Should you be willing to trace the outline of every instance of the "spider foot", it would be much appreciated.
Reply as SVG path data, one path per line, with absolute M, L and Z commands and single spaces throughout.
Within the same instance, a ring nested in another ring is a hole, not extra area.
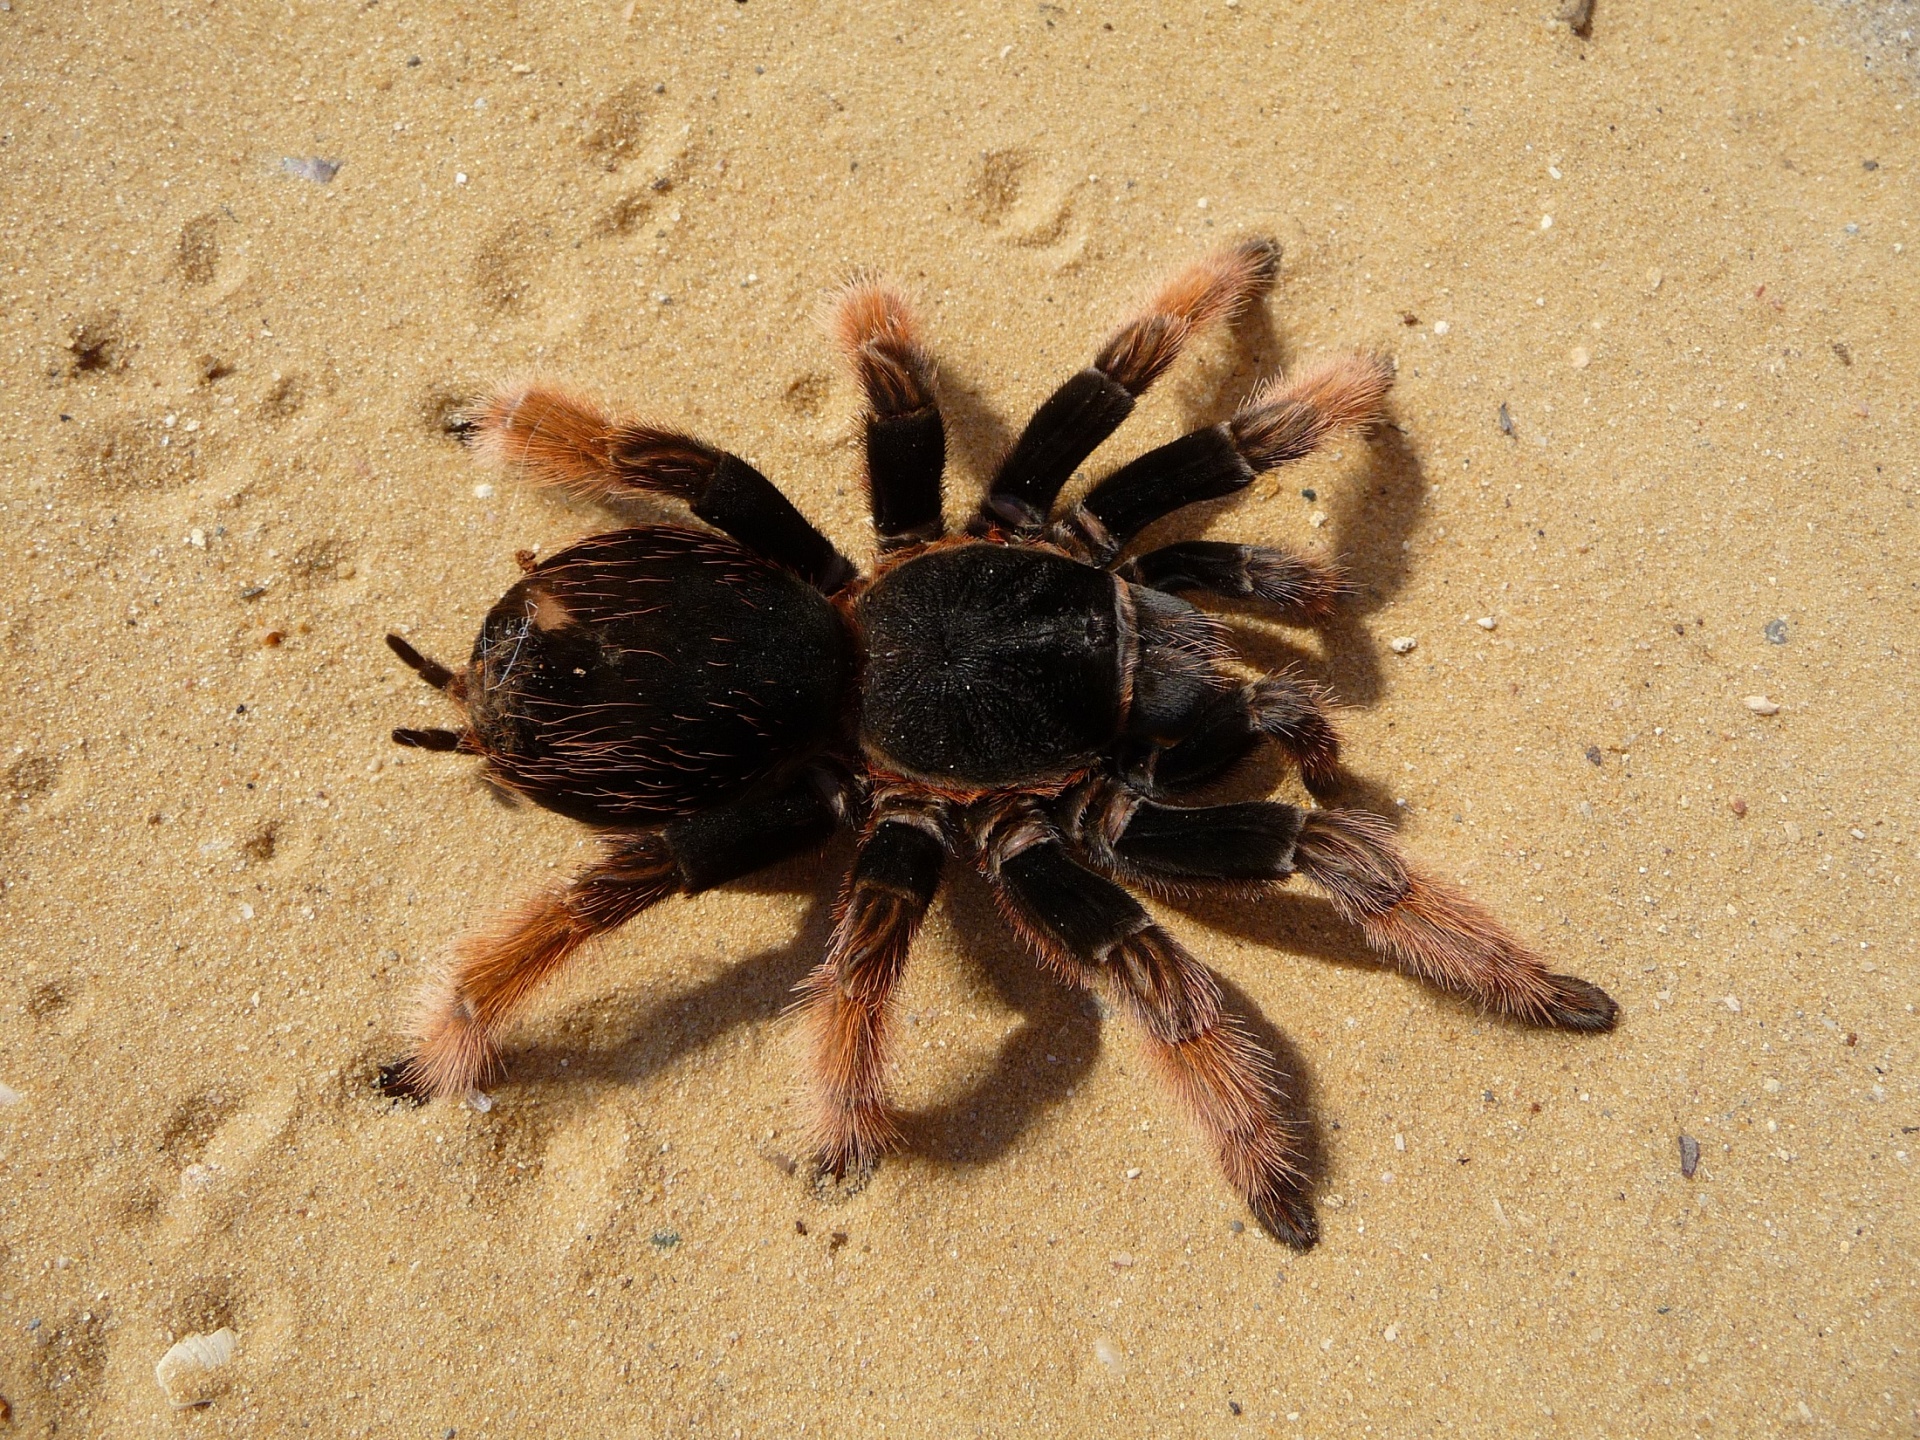
M 417 1068 L 412 1056 L 379 1066 L 373 1078 L 372 1086 L 379 1094 L 393 1100 L 402 1101 L 416 1108 L 425 1104 L 430 1096 L 417 1079 Z
M 1558 1028 L 1597 1033 L 1610 1031 L 1615 1027 L 1619 1011 L 1616 1002 L 1597 986 L 1576 977 L 1550 974 L 1547 979 L 1554 988 L 1546 1001 L 1547 1023 Z
M 1301 1252 L 1312 1249 L 1320 1237 L 1319 1223 L 1310 1201 L 1303 1193 L 1288 1190 L 1259 1193 L 1247 1196 L 1247 1202 L 1256 1220 L 1267 1234 Z

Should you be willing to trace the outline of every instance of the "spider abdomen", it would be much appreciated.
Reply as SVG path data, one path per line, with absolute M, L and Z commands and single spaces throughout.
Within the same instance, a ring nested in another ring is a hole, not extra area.
M 596 535 L 549 558 L 506 593 L 487 615 L 463 683 L 476 743 L 504 781 L 552 810 L 598 823 L 658 822 L 723 802 L 821 744 L 839 714 L 853 667 L 851 645 L 842 620 L 816 588 L 721 537 L 664 526 Z
M 876 762 L 893 771 L 964 790 L 1027 785 L 1066 778 L 1109 747 L 1119 731 L 1122 718 L 1122 640 L 1115 580 L 1105 573 L 1051 552 L 978 543 L 937 549 L 908 559 L 882 576 L 859 602 L 867 655 L 861 686 L 861 741 Z

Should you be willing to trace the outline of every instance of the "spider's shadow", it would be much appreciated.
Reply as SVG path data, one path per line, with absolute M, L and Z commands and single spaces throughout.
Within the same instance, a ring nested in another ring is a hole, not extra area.
M 506 1070 L 520 1083 L 568 1089 L 581 1080 L 598 1080 L 631 1087 L 663 1072 L 683 1057 L 703 1049 L 739 1026 L 776 1020 L 791 1004 L 795 987 L 824 954 L 832 928 L 834 879 L 851 865 L 851 848 L 842 840 L 820 852 L 791 860 L 733 883 L 749 893 L 806 894 L 812 899 L 790 941 L 736 961 L 690 988 L 666 995 L 650 994 L 623 1008 L 612 1020 L 594 1026 L 603 1033 L 592 1041 L 571 1043 L 529 1039 L 503 1057 Z M 636 936 L 655 912 L 622 933 Z

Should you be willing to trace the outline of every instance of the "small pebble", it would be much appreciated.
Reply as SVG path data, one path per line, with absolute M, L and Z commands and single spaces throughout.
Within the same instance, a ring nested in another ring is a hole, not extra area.
M 1507 402 L 1502 402 L 1498 411 L 1498 422 L 1502 433 L 1509 437 L 1515 436 L 1515 425 Z
M 205 549 L 207 541 L 204 530 L 196 527 L 190 530 L 187 539 L 189 544 L 195 548 Z
M 1698 1142 L 1688 1134 L 1681 1133 L 1678 1137 L 1681 1171 L 1684 1178 L 1692 1179 L 1699 1163 L 1700 1149 Z
M 1747 697 L 1744 701 L 1745 707 L 1755 715 L 1770 716 L 1779 713 L 1781 708 L 1779 704 L 1764 696 L 1756 695 Z
M 1490 616 L 1484 616 L 1474 622 L 1485 631 L 1493 631 L 1498 625 L 1498 617 Z
M 1125 1177 L 1129 1180 L 1138 1178 L 1142 1173 L 1141 1167 L 1133 1167 L 1126 1170 Z
M 1554 222 L 1552 214 L 1543 214 L 1538 227 L 1543 231 L 1550 230 L 1553 226 Z
M 1598 767 L 1603 766 L 1603 755 L 1598 745 L 1589 745 L 1585 751 L 1585 757 L 1591 765 Z
M 494 1103 L 489 1095 L 479 1089 L 473 1089 L 468 1091 L 462 1102 L 466 1107 L 478 1113 L 484 1114 L 490 1112 Z
M 331 182 L 341 167 L 342 162 L 317 157 L 284 157 L 280 165 L 285 173 L 323 185 Z
M 1741 798 L 1736 797 L 1730 803 L 1729 808 L 1736 817 L 1744 818 L 1748 810 L 1747 803 Z
M 1124 1361 L 1123 1352 L 1113 1341 L 1105 1337 L 1098 1337 L 1094 1342 L 1093 1347 L 1096 1359 L 1111 1372 L 1117 1373 L 1122 1369 Z
M 495 488 L 492 484 L 483 482 L 475 485 L 472 490 L 475 498 L 484 500 L 492 498 L 495 492 Z
M 662 1231 L 651 1234 L 650 1243 L 659 1249 L 664 1250 L 676 1247 L 680 1242 L 681 1237 L 676 1231 Z
M 1785 645 L 1788 641 L 1788 621 L 1784 618 L 1776 618 L 1765 625 L 1763 633 L 1767 642 L 1776 645 Z
M 1235 1220 L 1229 1223 L 1229 1231 L 1236 1235 L 1242 1234 L 1246 1230 L 1243 1221 Z
M 1576 369 L 1586 369 L 1591 362 L 1591 353 L 1585 346 L 1576 346 L 1569 353 L 1568 359 L 1571 366 Z
M 1322 528 L 1328 523 L 1329 517 L 1325 512 L 1316 510 L 1309 515 L 1309 524 L 1314 528 Z
M 1433 333 L 1437 336 L 1446 336 L 1450 331 L 1450 322 L 1444 320 L 1436 322 L 1433 327 Z
M 1397 1323 L 1389 1323 L 1382 1332 L 1383 1339 L 1389 1343 L 1397 1341 L 1399 1334 L 1399 1328 Z
M 8 1085 L 0 1082 L 0 1108 L 10 1107 L 21 1103 L 23 1098 L 21 1094 Z
M 1394 653 L 1404 655 L 1412 652 L 1417 646 L 1417 637 L 1404 636 L 1392 639 L 1389 643 L 1389 647 Z
M 1110 1264 L 1117 1269 L 1131 1269 L 1135 1263 L 1134 1257 L 1129 1253 L 1121 1252 L 1110 1256 Z
M 1651 268 L 1646 273 L 1646 283 L 1650 291 L 1657 291 L 1661 288 L 1664 278 L 1661 270 L 1657 268 Z
M 210 1403 L 215 1393 L 213 1372 L 229 1362 L 237 1349 L 237 1335 L 231 1328 L 223 1327 L 210 1334 L 191 1333 L 167 1350 L 155 1366 L 156 1382 L 175 1409 L 185 1409 Z
M 1730 994 L 1723 997 L 1723 1003 L 1733 1013 L 1741 1013 L 1742 1009 L 1741 1001 L 1735 996 Z

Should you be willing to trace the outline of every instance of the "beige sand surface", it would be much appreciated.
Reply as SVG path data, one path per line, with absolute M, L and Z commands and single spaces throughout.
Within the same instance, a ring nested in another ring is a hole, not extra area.
M 1916 1269 L 1915 636 L 1920 102 L 1884 23 L 1872 68 L 1858 38 L 1870 7 L 1600 0 L 1588 40 L 1547 24 L 1555 2 L 867 5 L 9 0 L 0 6 L 0 478 L 10 582 L 0 597 L 1 918 L 0 1381 L 18 1435 L 1597 1435 L 1920 1434 Z M 491 378 L 538 370 L 712 436 L 763 466 L 851 554 L 868 546 L 843 379 L 811 318 L 820 293 L 856 263 L 884 267 L 920 297 L 953 419 L 949 511 L 960 516 L 1023 415 L 1163 273 L 1220 238 L 1257 231 L 1285 242 L 1284 280 L 1255 323 L 1189 357 L 1093 467 L 1221 413 L 1261 370 L 1357 343 L 1397 356 L 1396 428 L 1269 480 L 1191 529 L 1344 553 L 1361 589 L 1324 635 L 1234 620 L 1260 662 L 1296 657 L 1340 695 L 1350 757 L 1418 851 L 1623 1004 L 1622 1028 L 1600 1040 L 1518 1030 L 1376 967 L 1321 903 L 1301 896 L 1159 909 L 1291 1043 L 1324 1150 L 1321 1247 L 1298 1257 L 1257 1234 L 1123 1034 L 1031 969 L 972 880 L 954 873 L 905 990 L 899 1087 L 913 1144 L 852 1201 L 824 1206 L 795 1169 L 796 1052 L 782 1006 L 821 945 L 846 848 L 650 914 L 555 986 L 516 1035 L 494 1109 L 392 1109 L 369 1091 L 423 968 L 453 934 L 590 853 L 576 826 L 493 800 L 464 759 L 397 751 L 385 732 L 449 714 L 380 645 L 388 627 L 457 659 L 526 545 L 550 551 L 606 515 L 475 471 L 439 425 L 450 404 Z M 240 1344 L 210 1407 L 171 1412 L 152 1370 L 173 1339 L 227 1325 Z M 330 184 L 287 171 L 285 157 L 340 161 Z

